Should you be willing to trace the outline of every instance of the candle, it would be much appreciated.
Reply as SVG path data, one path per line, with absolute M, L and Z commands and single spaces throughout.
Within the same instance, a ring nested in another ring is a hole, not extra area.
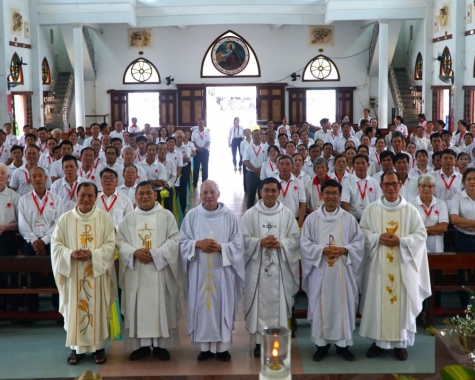
M 261 367 L 260 380 L 270 380 L 274 379 L 285 380 L 291 380 L 290 367 L 290 330 L 284 327 L 268 327 L 262 332 L 261 355 Z

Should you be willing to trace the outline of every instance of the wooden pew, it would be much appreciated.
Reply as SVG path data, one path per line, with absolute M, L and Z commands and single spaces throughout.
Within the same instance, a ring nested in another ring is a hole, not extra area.
M 20 256 L 6 257 L 0 257 L 0 272 L 8 272 L 9 279 L 13 276 L 18 276 L 19 280 L 19 287 L 15 289 L 9 288 L 0 288 L 0 295 L 16 295 L 39 294 L 58 294 L 57 288 L 43 288 L 31 289 L 31 278 L 28 274 L 26 284 L 23 284 L 21 280 L 22 278 L 21 274 L 25 272 L 29 273 L 33 272 L 48 273 L 52 272 L 51 258 L 48 256 L 36 256 L 30 257 Z M 62 320 L 63 318 L 59 312 L 53 311 L 39 311 L 35 312 L 23 311 L 0 311 L 0 320 Z
M 435 285 L 435 270 L 441 270 L 443 275 L 446 272 L 457 272 L 457 270 L 462 269 L 470 270 L 475 269 L 475 253 L 469 252 L 445 252 L 441 253 L 429 253 L 428 258 L 431 281 L 431 289 L 432 295 L 429 299 L 429 306 L 427 314 L 427 325 L 434 326 L 435 318 L 435 291 L 464 291 L 464 289 L 459 285 L 448 284 L 443 282 L 439 285 Z M 438 311 L 437 316 L 446 317 L 452 316 L 463 313 L 463 309 L 455 309 L 445 308 Z M 470 284 L 468 278 L 465 278 L 465 286 L 475 290 L 475 284 Z

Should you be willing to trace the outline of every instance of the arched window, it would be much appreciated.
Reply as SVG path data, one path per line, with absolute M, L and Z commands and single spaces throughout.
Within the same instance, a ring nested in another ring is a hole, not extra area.
M 421 53 L 419 52 L 417 56 L 415 64 L 414 77 L 415 80 L 421 80 L 423 77 L 423 61 Z
M 451 75 L 452 71 L 452 64 L 451 55 L 449 50 L 448 47 L 445 47 L 442 54 L 442 59 L 440 63 L 440 75 Z
M 140 83 L 145 84 L 161 84 L 160 76 L 157 69 L 151 62 L 144 58 L 138 58 L 129 64 L 124 73 L 123 80 L 123 84 L 136 84 Z
M 340 81 L 340 75 L 338 69 L 332 60 L 327 57 L 323 55 L 318 55 L 308 62 L 306 66 L 303 71 L 302 81 Z
M 233 31 L 230 30 L 217 37 L 208 48 L 202 60 L 201 73 L 201 77 L 221 78 L 224 77 L 260 77 L 260 66 L 255 52 L 245 39 Z
M 10 65 L 10 70 L 11 80 L 17 83 L 18 84 L 22 84 L 24 83 L 23 78 L 23 74 L 21 61 L 17 53 L 15 52 L 12 57 Z
M 44 57 L 41 68 L 42 72 L 42 84 L 50 84 L 51 82 L 51 75 L 49 65 L 47 60 L 46 57 Z

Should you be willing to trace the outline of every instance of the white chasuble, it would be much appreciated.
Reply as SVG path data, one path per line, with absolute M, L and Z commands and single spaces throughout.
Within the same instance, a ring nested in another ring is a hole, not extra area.
M 211 212 L 205 209 L 201 204 L 189 211 L 183 221 L 180 232 L 180 252 L 183 266 L 187 277 L 186 294 L 188 310 L 187 315 L 187 326 L 193 342 L 202 343 L 231 342 L 231 333 L 234 328 L 234 322 L 238 307 L 238 302 L 242 294 L 242 289 L 244 278 L 244 264 L 242 238 L 236 218 L 224 204 L 218 202 L 218 208 Z M 196 248 L 196 240 L 215 239 L 221 246 L 221 252 L 208 254 Z
M 126 335 L 126 347 L 134 350 L 142 346 L 158 345 L 156 338 L 167 338 L 160 341 L 160 348 L 179 348 L 178 322 L 183 314 L 183 272 L 179 255 L 179 235 L 177 225 L 172 213 L 157 204 L 149 212 L 137 208 L 126 216 L 119 226 L 117 238 L 117 244 L 119 251 L 119 284 L 122 290 L 122 300 L 121 305 L 124 316 L 124 324 Z M 144 264 L 134 257 L 134 252 L 141 248 L 149 249 L 153 259 L 152 263 Z
M 266 326 L 287 326 L 287 320 L 291 317 L 293 302 L 293 296 L 299 289 L 299 230 L 293 213 L 279 201 L 272 210 L 266 207 L 261 199 L 255 206 L 246 212 L 242 218 L 242 227 L 246 262 L 244 290 L 244 310 L 246 321 L 246 329 L 252 334 L 261 333 Z M 275 236 L 280 244 L 280 249 L 269 249 L 260 246 L 261 240 L 268 236 Z
M 60 312 L 64 317 L 67 334 L 66 345 L 76 350 L 78 354 L 89 351 L 94 352 L 98 349 L 104 348 L 106 339 L 109 334 L 108 321 L 110 317 L 111 304 L 117 299 L 115 280 L 114 260 L 115 238 L 114 226 L 108 215 L 95 207 L 89 214 L 82 214 L 78 212 L 77 207 L 60 217 L 52 238 L 52 262 L 55 279 L 60 295 Z M 79 249 L 90 250 L 92 254 L 91 260 L 83 261 L 76 260 L 71 258 L 71 252 Z
M 309 305 L 307 319 L 312 323 L 312 334 L 311 338 L 319 347 L 331 342 L 343 347 L 353 344 L 352 335 L 355 325 L 355 316 L 358 300 L 360 284 L 360 269 L 363 259 L 363 236 L 354 217 L 339 207 L 333 212 L 328 212 L 322 207 L 308 216 L 303 226 L 301 238 L 302 272 L 302 287 L 307 292 Z M 342 247 L 348 249 L 348 255 L 343 255 L 335 259 L 330 259 L 323 254 L 323 250 L 328 246 Z
M 381 285 L 383 288 L 381 291 L 381 340 L 386 341 L 401 341 L 401 335 L 400 323 L 401 315 L 401 286 L 400 253 L 399 247 L 387 247 L 380 244 L 378 253 L 382 264 L 382 281 Z M 382 210 L 382 216 L 383 230 L 384 230 L 399 237 L 399 227 L 401 224 L 401 214 L 399 210 L 391 211 Z
M 383 197 L 372 203 L 365 209 L 360 223 L 365 239 L 365 261 L 360 308 L 362 315 L 359 334 L 375 341 L 378 346 L 385 349 L 392 348 L 403 348 L 413 344 L 416 331 L 416 318 L 421 311 L 423 300 L 430 296 L 430 281 L 426 245 L 427 232 L 417 209 L 400 196 L 396 202 L 390 203 Z M 400 242 L 399 246 L 392 249 L 381 245 L 379 241 L 381 233 L 392 232 L 399 236 Z

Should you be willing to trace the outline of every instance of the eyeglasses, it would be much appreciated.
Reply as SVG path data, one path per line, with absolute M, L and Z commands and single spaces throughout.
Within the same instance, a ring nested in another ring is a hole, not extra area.
M 382 186 L 387 188 L 391 187 L 395 188 L 399 186 L 401 184 L 398 182 L 385 182 L 381 184 L 383 185 Z
M 340 192 L 331 192 L 323 191 L 323 194 L 329 196 L 336 196 L 340 195 Z

